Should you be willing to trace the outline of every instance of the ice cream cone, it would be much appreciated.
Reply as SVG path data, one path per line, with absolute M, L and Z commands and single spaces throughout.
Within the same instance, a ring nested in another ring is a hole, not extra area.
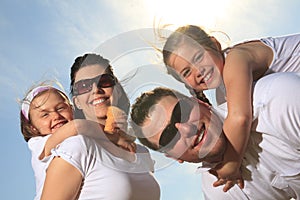
M 110 106 L 107 111 L 107 117 L 104 129 L 105 132 L 113 134 L 114 130 L 113 123 L 114 123 L 116 118 L 118 118 L 118 116 L 123 115 L 124 115 L 124 111 L 120 109 L 119 108 L 114 106 Z

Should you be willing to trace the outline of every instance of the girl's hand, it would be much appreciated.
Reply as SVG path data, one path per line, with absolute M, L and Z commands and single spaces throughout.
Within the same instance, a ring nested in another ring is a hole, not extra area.
M 116 144 L 126 150 L 130 152 L 131 152 L 135 153 L 136 151 L 136 143 L 134 142 L 135 138 L 134 137 L 127 134 L 121 130 L 120 130 L 116 133 L 118 134 L 114 134 L 111 136 L 117 137 L 116 142 L 117 140 Z
M 234 161 L 228 161 L 223 163 L 215 169 L 217 173 L 219 178 L 224 179 L 229 179 L 234 178 L 232 179 L 239 177 L 241 175 L 240 172 L 240 164 L 238 162 Z
M 242 178 L 238 179 L 224 179 L 220 178 L 212 184 L 214 185 L 212 186 L 217 187 L 222 185 L 226 185 L 223 187 L 223 191 L 226 192 L 230 189 L 236 184 L 242 189 L 244 188 L 244 182 Z
M 213 174 L 219 179 L 213 183 L 213 186 L 216 187 L 223 185 L 226 185 L 223 187 L 223 191 L 226 192 L 236 184 L 242 189 L 244 188 L 244 180 L 243 180 L 239 166 L 240 166 L 239 163 L 238 163 L 231 161 L 232 162 L 228 162 L 222 165 L 221 168 L 215 169 L 209 172 Z
M 114 128 L 114 129 L 113 133 L 107 133 L 106 135 L 109 139 L 112 142 L 116 145 L 130 152 L 136 152 L 136 148 L 135 137 L 128 134 L 119 128 Z

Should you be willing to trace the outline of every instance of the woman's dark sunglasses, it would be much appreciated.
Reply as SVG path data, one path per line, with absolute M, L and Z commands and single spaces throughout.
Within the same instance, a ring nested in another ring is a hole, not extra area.
M 189 119 L 192 108 L 193 108 L 192 103 L 190 99 L 184 98 L 186 99 L 180 99 L 173 109 L 170 122 L 163 131 L 159 140 L 159 144 L 160 148 L 163 148 L 168 145 L 168 148 L 168 149 L 172 147 L 167 144 L 169 144 L 172 140 L 172 146 L 178 141 L 173 141 L 178 132 L 178 130 L 175 126 L 176 123 L 186 123 Z M 177 137 L 178 140 L 181 137 Z
M 80 95 L 91 91 L 93 86 L 93 83 L 96 83 L 97 87 L 100 88 L 106 88 L 114 86 L 116 83 L 115 77 L 109 74 L 103 74 L 91 79 L 87 79 L 81 80 L 75 83 L 73 87 L 73 95 Z

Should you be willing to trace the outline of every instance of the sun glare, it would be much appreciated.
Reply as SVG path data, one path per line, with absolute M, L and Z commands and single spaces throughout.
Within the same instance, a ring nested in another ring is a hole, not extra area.
M 178 0 L 180 1 L 172 0 L 145 0 L 146 7 L 153 13 L 150 14 L 157 19 L 161 21 L 161 23 L 166 24 L 171 24 L 177 27 L 183 25 L 190 24 L 199 25 L 210 29 L 215 27 L 217 23 L 218 19 L 220 19 L 224 16 L 224 12 L 229 5 L 231 0 Z

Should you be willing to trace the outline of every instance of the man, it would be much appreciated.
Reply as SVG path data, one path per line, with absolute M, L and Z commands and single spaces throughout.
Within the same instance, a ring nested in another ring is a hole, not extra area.
M 256 84 L 253 91 L 253 114 L 254 118 L 251 135 L 241 168 L 242 175 L 246 186 L 241 190 L 236 184 L 226 193 L 219 187 L 212 186 L 216 179 L 208 170 L 212 169 L 222 162 L 223 154 L 228 144 L 222 130 L 222 122 L 225 112 L 226 105 L 222 105 L 216 110 L 194 99 L 188 98 L 174 91 L 162 88 L 158 88 L 142 95 L 138 98 L 132 108 L 131 115 L 134 130 L 142 134 L 138 136 L 143 144 L 154 150 L 162 152 L 180 161 L 199 162 L 202 168 L 206 169 L 202 176 L 204 196 L 208 199 L 273 199 L 280 200 L 293 198 L 300 199 L 300 92 L 300 74 L 286 73 L 276 73 L 260 79 Z

